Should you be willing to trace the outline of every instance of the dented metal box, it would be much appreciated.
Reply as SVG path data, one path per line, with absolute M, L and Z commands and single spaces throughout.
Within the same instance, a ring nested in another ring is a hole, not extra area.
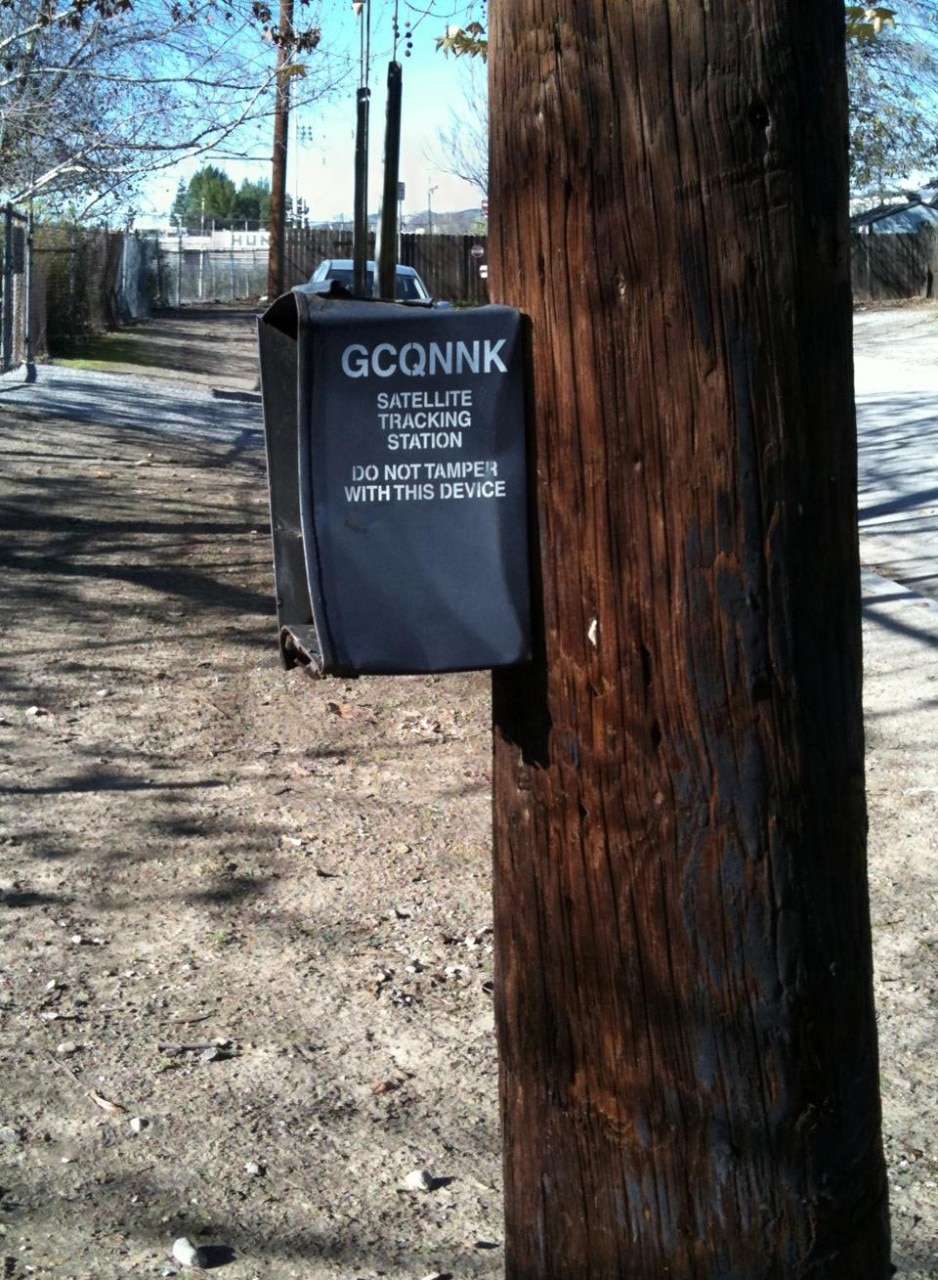
M 530 643 L 522 325 L 520 313 L 505 307 L 436 310 L 323 296 L 300 288 L 274 302 L 258 323 L 281 653 L 287 665 L 304 662 L 323 674 L 438 672 L 507 666 L 527 660 Z

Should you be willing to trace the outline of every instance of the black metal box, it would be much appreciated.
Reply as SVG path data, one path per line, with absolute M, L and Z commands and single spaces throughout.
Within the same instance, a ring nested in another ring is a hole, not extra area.
M 326 297 L 299 288 L 277 300 L 259 321 L 259 340 L 281 652 L 287 665 L 306 661 L 323 674 L 440 672 L 506 666 L 526 660 L 530 647 L 522 318 L 513 308 L 427 309 Z

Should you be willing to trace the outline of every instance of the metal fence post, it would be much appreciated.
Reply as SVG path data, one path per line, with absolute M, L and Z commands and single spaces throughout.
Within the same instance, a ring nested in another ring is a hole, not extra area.
M 13 212 L 12 206 L 8 202 L 4 209 L 2 292 L 2 338 L 0 338 L 0 368 L 4 373 L 12 368 L 13 330 L 13 312 L 14 308 L 13 289 L 13 242 L 12 238 Z

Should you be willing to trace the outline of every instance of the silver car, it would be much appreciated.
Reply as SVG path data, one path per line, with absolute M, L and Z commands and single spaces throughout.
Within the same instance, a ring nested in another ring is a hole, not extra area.
M 332 282 L 338 282 L 352 292 L 353 288 L 354 266 L 352 259 L 326 259 L 319 264 L 310 278 L 309 284 L 318 292 L 327 292 Z M 422 279 L 415 269 L 409 266 L 398 264 L 395 269 L 395 297 L 396 301 L 430 304 L 432 300 L 430 293 Z M 376 265 L 375 261 L 367 261 L 366 266 L 366 277 L 365 290 L 366 296 L 373 296 Z

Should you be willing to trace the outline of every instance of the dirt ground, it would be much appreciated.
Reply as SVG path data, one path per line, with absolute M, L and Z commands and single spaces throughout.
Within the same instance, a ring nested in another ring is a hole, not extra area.
M 160 432 L 160 399 L 154 391 L 140 427 L 31 407 L 14 392 L 0 395 L 0 566 L 0 1185 L 0 1275 L 102 1280 L 181 1274 L 172 1243 L 185 1235 L 231 1280 L 475 1277 L 497 1280 L 504 1272 L 491 989 L 488 682 L 484 674 L 320 682 L 281 669 L 275 640 L 265 480 L 259 430 L 226 439 Z M 916 1280 L 938 1277 L 935 1123 L 935 769 L 905 695 L 910 657 L 876 646 L 871 698 L 871 850 L 886 1118 L 899 1275 Z M 127 366 L 171 384 L 189 377 L 260 422 L 251 315 L 226 310 L 158 323 Z M 429 1189 L 409 1189 L 408 1174 L 428 1171 Z

